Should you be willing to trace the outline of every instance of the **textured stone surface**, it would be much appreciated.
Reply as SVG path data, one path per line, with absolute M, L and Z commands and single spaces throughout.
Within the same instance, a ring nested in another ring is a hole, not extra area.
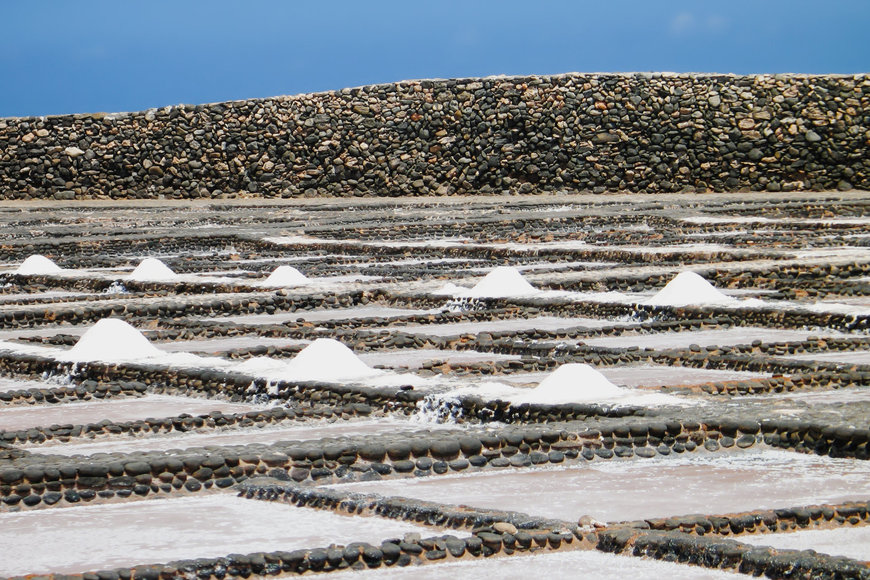
M 650 74 L 643 73 L 412 81 L 313 94 L 192 106 L 183 105 L 134 113 L 0 119 L 0 199 L 183 198 L 408 195 L 435 195 L 564 191 L 619 191 L 648 192 L 765 190 L 774 191 L 868 188 L 869 77 L 865 76 L 762 75 L 758 76 Z

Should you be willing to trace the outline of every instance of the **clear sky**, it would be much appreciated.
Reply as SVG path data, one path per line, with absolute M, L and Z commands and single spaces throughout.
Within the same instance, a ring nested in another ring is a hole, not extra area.
M 870 73 L 870 0 L 617 0 L 513 1 L 302 1 L 212 0 L 200 2 L 181 0 L 9 0 L 0 9 L 4 25 L 0 40 L 0 117 L 85 112 L 138 110 L 182 103 L 200 103 L 317 91 L 407 79 L 479 76 L 499 74 L 547 74 L 567 72 L 656 71 L 744 73 Z

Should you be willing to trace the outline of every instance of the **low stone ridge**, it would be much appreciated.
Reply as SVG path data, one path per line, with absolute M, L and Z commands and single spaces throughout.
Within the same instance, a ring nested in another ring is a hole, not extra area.
M 870 183 L 868 147 L 870 76 L 793 75 L 571 74 L 564 75 L 409 81 L 313 94 L 201 105 L 181 105 L 139 112 L 0 119 L 0 197 L 7 199 L 119 199 L 332 196 L 402 196 L 550 192 L 780 191 L 867 188 Z

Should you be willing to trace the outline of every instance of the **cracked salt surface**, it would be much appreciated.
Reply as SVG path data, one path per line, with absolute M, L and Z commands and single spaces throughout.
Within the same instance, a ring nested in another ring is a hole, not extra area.
M 329 574 L 330 580 L 455 580 L 459 578 L 497 578 L 501 580 L 527 580 L 531 578 L 546 578 L 550 580 L 566 580 L 580 578 L 592 580 L 612 580 L 616 578 L 666 578 L 670 580 L 732 580 L 745 579 L 746 575 L 682 564 L 584 550 L 579 551 L 512 556 L 450 562 L 420 566 L 396 567 L 385 569 L 338 572 Z
M 764 449 L 730 453 L 695 452 L 674 456 L 626 460 L 597 460 L 574 467 L 529 468 L 423 478 L 342 484 L 328 486 L 346 491 L 410 497 L 423 500 L 495 509 L 514 510 L 541 517 L 574 520 L 585 514 L 603 521 L 620 521 L 704 513 L 727 513 L 854 500 L 867 500 L 870 496 L 870 466 L 863 462 Z
M 749 535 L 740 536 L 738 541 L 758 546 L 769 546 L 777 549 L 804 550 L 810 549 L 834 556 L 841 556 L 855 559 L 861 561 L 870 561 L 870 527 L 809 530 L 804 530 L 786 533 Z
M 408 532 L 417 532 L 425 537 L 435 534 L 433 530 L 401 522 L 372 517 L 367 518 L 343 516 L 328 512 L 296 508 L 282 503 L 249 500 L 226 494 L 208 496 L 150 500 L 117 504 L 80 506 L 52 510 L 0 514 L 0 576 L 53 573 L 72 573 L 176 560 L 225 556 L 232 553 L 283 551 L 359 541 L 378 545 L 384 538 L 401 536 Z

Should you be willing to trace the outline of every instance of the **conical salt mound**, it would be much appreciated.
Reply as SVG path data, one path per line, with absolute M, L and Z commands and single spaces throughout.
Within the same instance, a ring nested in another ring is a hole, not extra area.
M 151 357 L 164 354 L 144 336 L 139 331 L 122 320 L 109 318 L 99 320 L 93 327 L 86 331 L 67 354 L 66 359 L 79 361 L 102 360 L 126 360 Z
M 520 402 L 530 402 L 546 404 L 558 404 L 580 402 L 593 402 L 623 396 L 627 391 L 615 385 L 590 365 L 579 363 L 570 363 L 561 366 L 548 376 L 535 388 L 514 399 Z
M 645 303 L 649 305 L 668 306 L 701 305 L 706 304 L 720 304 L 734 302 L 735 299 L 722 293 L 713 286 L 701 276 L 693 272 L 682 272 L 675 277 L 661 290 Z
M 311 343 L 301 351 L 287 364 L 286 371 L 287 378 L 293 380 L 334 381 L 360 379 L 379 375 L 384 372 L 369 367 L 353 353 L 350 349 L 340 342 L 333 339 L 321 338 Z
M 290 287 L 303 285 L 309 283 L 309 279 L 297 269 L 291 266 L 284 265 L 276 268 L 261 284 L 262 286 L 277 287 Z
M 51 260 L 41 255 L 31 255 L 21 263 L 14 273 L 21 275 L 44 275 L 57 274 L 63 270 Z
M 526 281 L 516 268 L 507 266 L 497 267 L 487 274 L 484 278 L 464 295 L 473 298 L 497 298 L 523 296 L 537 293 L 538 291 Z
M 152 281 L 170 281 L 176 279 L 177 275 L 160 260 L 153 258 L 145 258 L 140 263 L 126 278 L 127 280 L 147 282 Z

